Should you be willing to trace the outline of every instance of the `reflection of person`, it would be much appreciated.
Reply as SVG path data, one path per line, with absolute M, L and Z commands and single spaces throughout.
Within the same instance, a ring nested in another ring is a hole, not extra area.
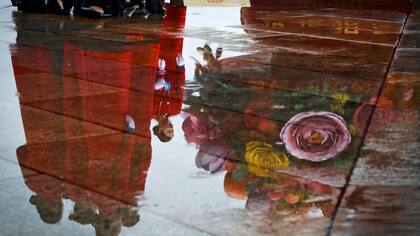
M 173 126 L 167 116 L 165 116 L 158 119 L 158 125 L 154 126 L 153 129 L 153 133 L 158 137 L 160 141 L 164 142 L 168 142 L 172 139 L 174 135 Z
M 163 35 L 160 39 L 160 44 L 159 57 L 157 71 L 157 76 L 155 84 L 154 101 L 154 118 L 159 122 L 153 129 L 153 133 L 163 142 L 168 142 L 174 137 L 173 126 L 169 118 L 180 113 L 181 111 L 183 95 L 183 86 L 185 82 L 185 77 L 184 60 L 182 56 L 183 42 L 183 38 L 169 38 Z M 167 11 L 167 15 L 162 23 L 162 28 L 165 30 L 171 30 L 174 26 L 180 33 L 185 25 L 186 7 L 184 7 L 182 2 L 171 1 L 171 4 L 165 5 Z
M 73 209 L 73 212 L 68 216 L 69 220 L 71 220 L 83 225 L 91 224 L 95 215 L 97 211 L 97 207 L 93 204 L 89 202 L 75 202 Z
M 118 235 L 122 226 L 130 227 L 136 224 L 140 218 L 137 207 L 137 199 L 144 191 L 147 175 L 151 160 L 151 148 L 150 137 L 120 133 L 91 137 L 92 125 L 85 120 L 97 121 L 99 125 L 107 126 L 107 120 L 94 120 L 97 118 L 98 100 L 90 100 L 92 96 L 83 96 L 90 93 L 87 80 L 91 79 L 95 80 L 95 69 L 107 68 L 107 64 L 99 66 L 100 57 L 107 57 L 110 65 L 120 65 L 124 63 L 113 63 L 111 59 L 124 60 L 127 53 L 92 50 L 83 50 L 84 43 L 77 44 L 59 39 L 44 38 L 44 42 L 27 42 L 34 37 L 24 37 L 28 32 L 21 27 L 24 23 L 18 14 L 16 18 L 17 44 L 12 46 L 12 60 L 17 88 L 22 95 L 19 99 L 22 104 L 39 99 L 56 102 L 57 113 L 75 112 L 72 115 L 79 116 L 80 120 L 73 119 L 47 112 L 26 107 L 22 109 L 22 119 L 27 143 L 17 149 L 17 155 L 27 187 L 33 191 L 35 195 L 30 198 L 30 203 L 36 207 L 41 219 L 45 222 L 53 224 L 59 222 L 63 214 L 63 196 L 75 203 L 73 212 L 68 216 L 70 220 L 84 224 L 91 224 L 99 235 Z M 138 96 L 128 97 L 132 93 L 121 93 L 111 106 L 125 109 L 129 107 L 139 108 L 136 104 Z M 153 96 L 145 95 L 147 104 L 150 104 L 150 111 L 145 119 L 138 119 L 139 126 L 144 126 L 149 130 L 152 113 Z M 31 176 L 27 168 L 36 170 L 46 175 Z M 48 43 L 54 39 L 54 50 L 39 43 Z M 124 74 L 120 77 L 113 77 L 124 81 L 130 79 L 129 74 Z M 62 75 L 77 76 L 82 80 L 76 80 Z M 47 30 L 55 25 L 46 24 Z M 112 196 L 111 200 L 103 195 Z M 98 131 L 103 129 L 96 126 Z M 79 55 L 80 51 L 85 57 Z
M 120 234 L 122 226 L 122 219 L 120 215 L 117 211 L 113 214 L 108 216 L 100 215 L 102 214 L 96 215 L 94 222 L 92 222 L 92 224 L 95 229 L 96 235 L 99 236 L 117 236 Z
M 104 214 L 100 210 L 97 214 L 97 210 L 95 206 L 91 204 L 76 203 L 74 207 L 73 213 L 69 215 L 69 219 L 84 225 L 91 224 L 95 229 L 96 235 L 100 236 L 105 235 L 118 235 L 121 231 L 122 226 L 128 227 L 132 227 L 138 223 L 140 219 L 137 209 L 132 207 L 126 206 L 119 208 L 110 215 Z
M 63 182 L 57 179 L 44 175 L 38 175 L 34 176 L 32 171 L 30 171 L 24 167 L 37 168 L 45 164 L 44 173 L 54 174 L 62 171 L 63 167 L 62 166 L 63 162 L 59 160 L 52 160 L 32 165 L 35 162 L 40 162 L 38 156 L 32 154 L 35 150 L 28 145 L 19 147 L 17 151 L 17 155 L 19 163 L 22 167 L 22 174 L 26 184 L 35 194 L 30 197 L 29 202 L 36 207 L 37 210 L 42 221 L 49 224 L 53 224 L 57 223 L 61 220 L 63 212 L 63 207 L 62 196 L 65 190 L 65 186 Z
M 36 208 L 42 221 L 49 224 L 53 224 L 57 223 L 61 220 L 63 212 L 63 203 L 61 199 L 57 199 L 51 200 L 44 198 L 41 197 L 37 195 L 34 195 L 30 197 L 30 203 L 34 205 Z

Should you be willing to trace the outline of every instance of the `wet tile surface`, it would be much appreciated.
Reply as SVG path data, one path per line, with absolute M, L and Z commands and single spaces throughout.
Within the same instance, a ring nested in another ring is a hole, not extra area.
M 418 35 L 413 24 L 418 18 L 415 5 L 409 17 L 399 45 L 396 52 L 382 90 L 380 96 L 370 101 L 376 103 L 375 109 L 365 137 L 363 146 L 350 181 L 350 185 L 346 190 L 337 214 L 332 231 L 332 235 L 391 235 L 395 234 L 416 235 L 420 230 L 416 223 L 419 217 L 418 205 L 416 200 L 418 192 L 420 164 L 419 159 L 420 143 L 419 134 L 420 126 L 419 117 L 420 107 L 418 102 L 419 92 L 418 54 L 417 49 L 420 44 L 416 39 Z M 363 117 L 363 112 L 359 112 L 358 117 Z
M 393 235 L 397 234 L 408 235 L 416 235 L 420 229 L 417 223 L 420 216 L 420 207 L 417 200 L 419 196 L 419 187 L 379 187 L 369 186 L 365 187 L 351 186 L 348 189 L 343 199 L 342 206 L 336 220 L 332 235 Z
M 12 179 L 20 178 L 22 175 L 22 171 L 20 166 L 7 160 L 8 159 L 2 159 L 2 157 L 0 157 L 0 169 L 2 174 L 0 178 L 0 181 L 6 181 Z M 28 173 L 28 176 L 33 176 L 38 174 L 38 172 L 34 171 L 25 168 L 21 168 Z
M 376 107 L 363 144 L 362 153 L 356 166 L 351 183 L 357 185 L 418 185 L 420 165 L 418 156 L 420 145 L 419 132 L 420 128 L 419 115 L 420 109 L 419 102 L 419 95 L 420 77 L 418 65 L 418 57 L 416 49 L 420 44 L 420 42 L 410 41 L 409 38 L 415 37 L 419 34 L 415 32 L 408 25 L 404 32 L 400 43 L 397 49 L 380 96 L 376 100 Z M 415 10 L 413 10 L 413 14 L 409 16 L 407 22 L 417 18 Z M 361 119 L 363 113 L 359 113 Z
M 0 197 L 0 209 L 8 214 L 0 215 L 2 235 L 256 235 L 295 235 L 362 234 L 364 229 L 373 234 L 401 229 L 408 234 L 420 231 L 414 222 L 418 215 L 417 206 L 408 204 L 415 199 L 419 182 L 419 66 L 417 15 L 416 4 L 406 22 L 411 6 L 411 1 L 279 1 L 260 0 L 241 3 L 243 7 L 198 7 L 186 0 L 186 7 L 166 5 L 167 15 L 164 19 L 149 17 L 92 19 L 46 14 L 28 14 L 0 7 L 0 76 L 0 127 L 0 189 L 5 190 Z M 390 214 L 397 214 L 401 221 L 391 220 Z
M 420 164 L 418 156 L 420 145 L 420 126 L 419 117 L 420 107 L 418 102 L 419 90 L 419 76 L 414 73 L 404 73 L 392 71 L 390 72 L 386 81 L 380 97 L 378 99 L 376 108 L 369 126 L 360 157 L 352 177 L 351 183 L 359 185 L 419 185 L 419 176 Z M 357 117 L 362 118 L 363 110 Z
M 211 235 L 201 230 L 186 226 L 149 211 L 144 210 L 140 211 L 135 207 L 120 202 L 45 175 L 29 176 L 24 173 L 25 178 L 5 181 L 0 181 L 1 189 L 8 189 L 1 196 L 1 209 L 11 209 L 0 216 L 2 224 L 0 228 L 3 235 L 63 235 L 86 234 L 91 235 L 109 233 L 125 235 L 135 235 L 139 234 L 156 235 L 166 234 L 171 235 Z M 98 213 L 98 206 L 92 203 L 96 201 L 104 205 L 108 212 L 104 212 L 104 207 Z M 62 198 L 56 197 L 62 194 L 66 196 Z M 133 225 L 140 219 L 142 223 Z M 156 227 L 156 222 L 159 222 L 159 227 Z

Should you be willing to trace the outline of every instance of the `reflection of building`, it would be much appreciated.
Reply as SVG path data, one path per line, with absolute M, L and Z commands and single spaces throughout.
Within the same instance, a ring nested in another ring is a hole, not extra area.
M 162 112 L 170 116 L 179 113 L 181 109 L 182 89 L 185 78 L 183 69 L 177 67 L 176 56 L 182 54 L 183 38 L 168 38 L 146 35 L 126 35 L 125 40 L 146 39 L 133 43 L 119 43 L 96 40 L 89 37 L 81 37 L 76 39 L 58 34 L 46 34 L 38 31 L 58 31 L 60 26 L 53 18 L 35 31 L 26 30 L 27 24 L 35 24 L 19 14 L 15 19 L 17 34 L 16 45 L 11 47 L 12 60 L 20 102 L 23 106 L 21 112 L 27 144 L 17 149 L 17 155 L 26 184 L 34 193 L 30 200 L 31 204 L 35 205 L 42 220 L 47 223 L 58 223 L 63 216 L 63 198 L 69 199 L 75 203 L 73 211 L 68 218 L 81 224 L 90 224 L 95 228 L 97 235 L 118 235 L 122 226 L 131 227 L 139 221 L 137 201 L 143 194 L 152 153 L 150 127 L 151 119 L 158 118 Z M 158 58 L 164 58 L 167 62 L 167 73 L 163 78 L 171 83 L 170 98 L 154 88 L 156 83 Z M 176 26 L 182 29 L 185 19 L 186 7 L 174 8 L 167 6 L 168 16 L 162 23 L 161 28 Z M 127 127 L 126 120 L 127 113 L 136 121 L 135 134 L 124 133 Z M 39 171 L 42 175 L 32 176 L 28 169 Z M 169 99 L 168 107 L 155 107 Z M 85 32 L 96 34 L 95 30 L 89 28 Z M 37 116 L 33 114 L 46 114 Z

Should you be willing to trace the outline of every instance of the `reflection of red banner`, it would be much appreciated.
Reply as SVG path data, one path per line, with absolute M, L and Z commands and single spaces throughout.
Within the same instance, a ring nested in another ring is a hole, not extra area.
M 17 26 L 18 36 L 16 46 L 13 46 L 12 59 L 17 87 L 21 93 L 20 100 L 22 104 L 39 108 L 35 109 L 25 106 L 22 110 L 22 117 L 27 144 L 18 148 L 17 153 L 26 185 L 35 193 L 30 202 L 35 205 L 41 217 L 46 223 L 57 223 L 61 218 L 63 211 L 62 197 L 67 197 L 76 203 L 72 220 L 92 224 L 97 231 L 101 222 L 80 219 L 82 213 L 78 212 L 79 207 L 93 209 L 92 214 L 96 214 L 95 207 L 99 212 L 101 218 L 112 219 L 116 216 L 121 217 L 124 225 L 131 225 L 124 219 L 131 214 L 126 205 L 136 206 L 138 197 L 143 194 L 151 157 L 150 121 L 161 113 L 157 111 L 160 103 L 166 104 L 167 97 L 162 97 L 160 91 L 155 91 L 158 58 L 164 58 L 167 62 L 167 73 L 164 78 L 171 83 L 171 95 L 175 96 L 167 107 L 160 107 L 165 114 L 174 115 L 181 111 L 183 93 L 182 89 L 185 78 L 184 71 L 176 65 L 176 55 L 182 54 L 183 38 L 157 38 L 146 43 L 141 42 L 108 46 L 92 45 L 92 41 L 80 38 L 78 42 L 60 40 L 66 37 L 54 38 L 54 50 L 45 45 L 33 46 L 25 46 L 29 37 L 24 37 L 27 32 Z M 181 31 L 184 26 L 186 8 L 176 8 L 168 7 L 167 17 L 163 22 L 162 28 L 178 27 Z M 136 123 L 136 134 L 122 133 L 126 128 L 125 114 L 132 116 Z M 33 176 L 27 168 L 39 171 L 43 175 Z M 132 214 L 134 219 L 131 223 L 136 222 L 136 214 Z M 137 35 L 138 40 L 147 36 Z M 55 209 L 54 220 L 50 217 Z M 53 116 L 54 120 L 47 120 Z

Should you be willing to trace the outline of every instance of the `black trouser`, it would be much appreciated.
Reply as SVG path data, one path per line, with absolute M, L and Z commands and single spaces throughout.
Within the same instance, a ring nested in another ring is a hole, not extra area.
M 157 14 L 164 13 L 164 8 L 163 8 L 161 0 L 146 0 L 146 8 L 149 12 L 153 14 Z
M 78 2 L 76 5 L 75 9 L 74 14 L 79 15 L 87 15 L 83 12 L 83 8 L 88 8 L 91 6 L 98 6 L 104 9 L 104 11 L 108 13 L 112 13 L 113 16 L 121 16 L 124 9 L 135 5 L 139 5 L 140 8 L 144 8 L 142 0 L 132 0 L 129 2 L 124 1 L 126 0 L 78 0 Z
M 40 12 L 38 13 L 51 12 L 61 14 L 68 14 L 71 8 L 74 6 L 74 15 L 84 15 L 82 8 L 88 8 L 91 6 L 98 6 L 102 8 L 107 12 L 112 12 L 112 15 L 116 16 L 120 15 L 125 8 L 138 4 L 142 9 L 143 5 L 143 0 L 131 0 L 129 4 L 124 0 L 61 0 L 65 9 L 61 9 L 59 5 L 56 0 L 50 0 L 46 5 L 44 0 L 12 0 L 12 4 L 16 5 L 18 9 L 27 12 Z M 157 14 L 164 13 L 164 9 L 162 5 L 161 0 L 146 0 L 146 8 L 149 12 L 153 14 Z
M 46 3 L 45 4 L 45 0 L 12 0 L 13 5 L 18 7 L 18 10 L 21 10 L 25 12 L 42 13 L 46 12 L 50 12 L 60 14 L 68 14 L 70 10 L 75 4 L 75 0 L 60 0 L 63 4 L 63 8 L 59 5 L 57 0 L 50 0 Z

